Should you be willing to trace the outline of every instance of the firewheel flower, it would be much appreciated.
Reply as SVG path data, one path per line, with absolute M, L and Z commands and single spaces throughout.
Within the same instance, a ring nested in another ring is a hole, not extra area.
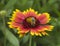
M 49 14 L 47 13 L 43 13 L 39 14 L 41 13 L 37 14 L 39 13 L 33 9 L 29 8 L 31 9 L 27 9 L 26 11 L 21 12 L 20 10 L 16 9 L 16 11 L 13 11 L 12 17 L 9 19 L 12 21 L 8 22 L 10 28 L 14 28 L 18 30 L 17 31 L 20 37 L 26 35 L 24 34 L 30 33 L 33 37 L 34 35 L 38 36 L 47 35 L 49 34 L 45 31 L 52 31 L 52 30 L 54 26 L 48 24 L 48 23 L 51 19 Z

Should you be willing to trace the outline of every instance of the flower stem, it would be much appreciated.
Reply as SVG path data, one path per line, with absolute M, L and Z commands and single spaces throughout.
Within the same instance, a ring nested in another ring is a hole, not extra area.
M 4 39 L 4 46 L 6 46 L 6 37 L 5 26 L 6 26 L 5 23 L 5 16 L 2 16 L 3 24 L 3 29 L 4 27 L 3 32 L 4 34 L 5 32 Z
M 29 46 L 31 46 L 32 38 L 31 34 L 30 36 L 29 42 Z
M 32 46 L 36 46 L 36 42 L 34 40 L 34 45 Z

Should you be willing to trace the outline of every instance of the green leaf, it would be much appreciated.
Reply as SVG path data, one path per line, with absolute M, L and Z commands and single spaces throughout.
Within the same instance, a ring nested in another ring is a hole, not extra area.
M 28 0 L 20 0 L 18 1 L 22 4 L 20 5 L 25 5 L 26 4 Z
M 34 0 L 33 2 L 33 6 L 32 7 L 36 10 L 40 11 L 41 7 L 41 5 L 40 0 Z
M 19 2 L 21 2 L 22 1 L 17 1 L 17 5 L 16 3 L 15 8 L 17 8 L 21 10 L 26 10 L 27 8 L 31 8 L 33 4 L 33 0 L 28 0 L 27 2 L 23 4 Z
M 5 30 L 2 28 L 3 33 L 6 37 L 9 42 L 15 46 L 19 46 L 19 42 L 17 38 L 7 29 L 5 27 Z
M 8 46 L 15 46 L 13 45 L 12 44 L 8 42 L 7 45 Z
M 51 5 L 54 4 L 57 0 L 50 0 L 47 2 Z
M 5 7 L 3 8 L 8 9 L 12 7 L 13 7 L 13 6 L 16 2 L 18 0 L 9 0 Z
M 29 35 L 30 34 L 26 35 L 23 37 L 23 43 L 26 43 L 29 39 Z

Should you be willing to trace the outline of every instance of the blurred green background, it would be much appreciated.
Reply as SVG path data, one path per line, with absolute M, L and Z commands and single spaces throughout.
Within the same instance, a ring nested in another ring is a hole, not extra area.
M 19 38 L 18 34 L 17 34 L 15 29 L 11 29 L 8 27 L 7 23 L 9 21 L 9 19 L 11 17 L 11 14 L 12 14 L 13 10 L 15 10 L 15 9 L 20 9 L 21 11 L 23 11 L 30 8 L 32 8 L 40 13 L 47 12 L 50 13 L 50 15 L 52 19 L 51 19 L 50 24 L 54 25 L 54 28 L 52 32 L 48 32 L 49 33 L 49 36 L 35 37 L 32 39 L 32 46 L 60 46 L 60 0 L 0 0 L 0 46 L 28 46 L 29 43 L 28 42 L 29 42 L 29 35 L 24 36 L 23 38 Z M 33 42 L 33 41 L 35 41 Z M 35 43 L 34 43 L 35 42 Z

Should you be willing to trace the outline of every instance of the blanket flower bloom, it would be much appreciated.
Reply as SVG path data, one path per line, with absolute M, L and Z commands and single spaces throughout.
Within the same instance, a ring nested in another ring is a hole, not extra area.
M 13 11 L 12 17 L 9 19 L 12 21 L 8 22 L 10 28 L 14 28 L 18 30 L 17 31 L 20 37 L 26 34 L 26 33 L 30 33 L 33 37 L 34 35 L 38 36 L 47 35 L 49 34 L 45 31 L 52 31 L 52 30 L 54 26 L 48 24 L 48 23 L 51 19 L 49 14 L 48 13 L 44 13 L 40 14 L 41 13 L 37 14 L 39 13 L 33 9 L 29 8 L 31 9 L 27 9 L 26 11 L 21 12 L 20 10 L 16 9 L 16 11 Z

